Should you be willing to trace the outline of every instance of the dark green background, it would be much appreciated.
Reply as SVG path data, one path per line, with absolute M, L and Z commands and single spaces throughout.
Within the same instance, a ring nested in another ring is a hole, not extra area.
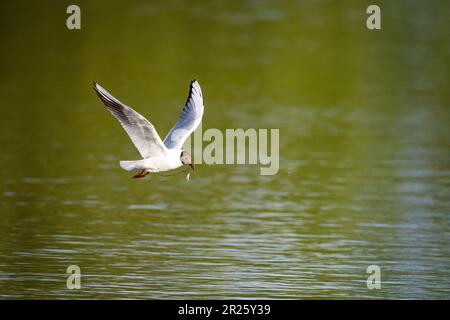
M 0 95 L 1 99 L 0 158 L 0 297 L 8 298 L 449 298 L 450 197 L 449 100 L 449 1 L 376 1 L 381 8 L 382 30 L 370 32 L 366 27 L 366 8 L 372 1 L 76 1 L 82 11 L 82 30 L 66 30 L 66 7 L 76 2 L 53 1 L 7 1 L 0 12 Z M 187 185 L 183 176 L 157 177 L 136 181 L 118 167 L 118 160 L 138 158 L 138 154 L 117 122 L 104 108 L 90 87 L 95 80 L 150 119 L 162 136 L 171 128 L 185 100 L 190 79 L 199 79 L 205 98 L 204 128 L 280 128 L 280 172 L 274 176 L 259 176 L 259 166 L 199 166 Z M 65 269 L 73 263 L 82 267 L 82 290 L 67 290 Z M 371 291 L 366 288 L 366 266 L 379 264 L 382 274 L 382 290 Z

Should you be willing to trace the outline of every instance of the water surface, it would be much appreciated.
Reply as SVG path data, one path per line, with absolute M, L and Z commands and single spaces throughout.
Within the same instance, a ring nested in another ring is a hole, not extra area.
M 450 7 L 446 1 L 378 1 L 382 11 L 382 31 L 370 31 L 365 27 L 366 5 L 360 1 L 242 1 L 189 1 L 129 1 L 121 4 L 104 1 L 78 1 L 82 11 L 82 30 L 70 31 L 65 28 L 65 5 L 43 1 L 3 3 L 0 34 L 2 41 L 0 84 L 2 123 L 0 130 L 0 298 L 309 298 L 450 298 L 450 247 L 449 40 L 448 18 Z M 276 176 L 260 176 L 258 166 L 235 165 L 199 166 L 187 185 L 183 175 L 136 180 L 118 167 L 118 160 L 138 158 L 138 154 L 117 122 L 104 108 L 90 87 L 95 80 L 154 122 L 162 137 L 171 128 L 186 98 L 188 82 L 197 77 L 204 91 L 206 109 L 202 128 L 280 128 L 280 170 Z M 78 264 L 82 273 L 82 290 L 66 289 L 66 267 Z M 382 289 L 367 290 L 368 265 L 381 267 Z

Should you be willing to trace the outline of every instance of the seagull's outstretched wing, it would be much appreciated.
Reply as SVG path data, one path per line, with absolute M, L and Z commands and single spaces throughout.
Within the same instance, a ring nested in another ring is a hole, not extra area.
M 167 149 L 162 141 L 153 125 L 148 120 L 138 113 L 118 100 L 98 84 L 94 82 L 94 89 L 107 108 L 120 123 L 127 133 L 143 158 L 157 155 L 166 154 Z
M 190 85 L 190 89 L 187 101 L 180 115 L 179 119 L 164 139 L 164 143 L 168 149 L 172 149 L 176 148 L 181 149 L 185 141 L 198 126 L 201 122 L 204 110 L 202 91 L 199 84 L 196 80 L 193 80 Z

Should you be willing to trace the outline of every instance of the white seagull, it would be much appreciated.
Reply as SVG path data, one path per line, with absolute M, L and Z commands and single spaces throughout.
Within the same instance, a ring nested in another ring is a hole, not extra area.
M 191 155 L 182 149 L 183 143 L 199 125 L 202 119 L 204 109 L 202 92 L 199 83 L 194 79 L 190 84 L 189 94 L 185 105 L 178 120 L 169 132 L 163 142 L 151 122 L 128 106 L 124 104 L 114 97 L 98 84 L 94 82 L 94 89 L 107 108 L 120 123 L 127 133 L 141 155 L 143 159 L 130 161 L 120 161 L 120 166 L 125 170 L 139 172 L 132 178 L 142 178 L 151 173 L 161 172 L 175 169 L 188 164 L 194 171 Z M 189 181 L 189 172 L 186 177 Z

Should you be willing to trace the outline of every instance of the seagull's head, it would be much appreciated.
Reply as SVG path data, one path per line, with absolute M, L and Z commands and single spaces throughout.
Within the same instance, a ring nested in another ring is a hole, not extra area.
M 180 158 L 182 164 L 189 165 L 194 171 L 194 166 L 193 166 L 191 154 L 188 152 L 183 150 L 181 153 Z

